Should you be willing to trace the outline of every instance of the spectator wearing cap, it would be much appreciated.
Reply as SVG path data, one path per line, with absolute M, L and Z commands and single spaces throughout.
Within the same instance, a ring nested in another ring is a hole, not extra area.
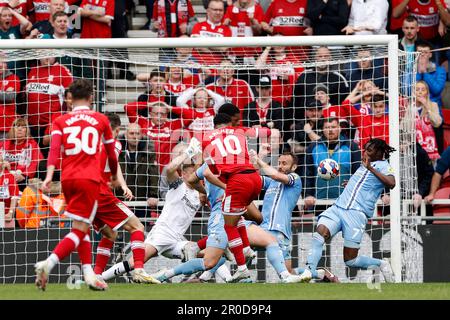
M 338 118 L 341 125 L 343 129 L 343 123 L 347 123 L 347 122 L 346 119 L 341 117 L 340 112 L 340 106 L 331 104 L 330 99 L 328 93 L 328 87 L 323 84 L 318 84 L 314 90 L 314 96 L 315 100 L 321 104 L 323 108 L 322 111 L 322 115 L 324 119 L 331 118 Z M 346 124 L 344 127 L 348 127 L 348 124 Z
M 264 76 L 259 79 L 259 84 L 256 89 L 258 96 L 255 101 L 250 102 L 245 109 L 244 126 L 249 127 L 264 127 L 275 128 L 283 132 L 283 113 L 284 109 L 280 103 L 272 98 L 272 82 L 268 76 Z
M 312 58 L 316 63 L 314 68 L 305 70 L 297 79 L 294 90 L 293 105 L 295 110 L 294 115 L 295 119 L 300 119 L 304 117 L 303 112 L 307 104 L 307 100 L 312 98 L 314 96 L 313 89 L 320 83 L 328 85 L 328 92 L 330 99 L 330 103 L 334 105 L 339 105 L 349 93 L 349 84 L 344 75 L 337 71 L 332 66 L 332 57 L 329 48 L 325 46 L 320 46 L 315 52 Z
M 357 53 L 356 62 L 350 63 L 350 69 L 347 77 L 350 83 L 350 87 L 353 91 L 354 88 L 360 80 L 372 80 L 379 89 L 384 90 L 387 86 L 387 78 L 384 73 L 384 59 L 374 59 L 371 50 L 367 46 L 363 46 L 358 49 Z
M 345 184 L 360 166 L 361 162 L 361 152 L 357 144 L 351 141 L 341 134 L 341 128 L 338 118 L 329 118 L 324 120 L 322 135 L 320 139 L 311 143 L 306 150 L 306 183 L 304 188 L 305 192 L 305 206 L 310 207 L 314 206 L 317 199 L 336 199 L 344 189 Z M 321 161 L 329 158 L 335 160 L 339 165 L 340 169 L 339 176 L 335 179 L 326 181 L 318 177 L 317 172 L 317 168 Z
M 314 35 L 341 35 L 344 33 L 341 31 L 347 24 L 350 10 L 350 6 L 347 0 L 336 0 L 332 1 L 324 0 L 308 0 L 306 15 L 310 20 Z

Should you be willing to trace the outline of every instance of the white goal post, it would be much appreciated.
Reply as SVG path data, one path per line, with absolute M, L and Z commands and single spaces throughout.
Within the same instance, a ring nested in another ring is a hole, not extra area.
M 390 162 L 395 171 L 396 186 L 390 193 L 390 242 L 391 262 L 395 275 L 396 282 L 402 282 L 402 266 L 401 221 L 402 211 L 401 180 L 400 141 L 399 90 L 399 62 L 398 39 L 397 35 L 377 35 L 375 36 L 333 36 L 289 37 L 262 37 L 240 38 L 169 38 L 165 39 L 151 38 L 116 39 L 80 39 L 58 40 L 1 40 L 0 45 L 0 50 L 43 49 L 148 49 L 183 47 L 195 48 L 200 47 L 255 47 L 278 46 L 294 47 L 303 46 L 352 46 L 356 45 L 379 46 L 387 47 L 388 86 L 387 90 L 389 98 L 388 102 L 389 108 L 389 144 L 397 150 L 391 155 Z

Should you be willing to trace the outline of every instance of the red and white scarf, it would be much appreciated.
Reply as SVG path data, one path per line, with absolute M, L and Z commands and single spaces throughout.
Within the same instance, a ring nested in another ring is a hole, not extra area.
M 173 23 L 176 23 L 172 19 L 172 13 L 170 9 L 170 5 L 169 0 L 158 0 L 158 10 L 157 12 L 158 16 L 158 20 L 161 24 L 161 28 L 158 31 L 158 38 L 170 37 L 171 33 L 169 28 L 171 28 Z M 173 13 L 177 19 L 176 24 L 178 26 L 184 23 L 188 23 L 189 19 L 188 6 L 187 0 L 178 0 L 177 8 L 176 13 Z

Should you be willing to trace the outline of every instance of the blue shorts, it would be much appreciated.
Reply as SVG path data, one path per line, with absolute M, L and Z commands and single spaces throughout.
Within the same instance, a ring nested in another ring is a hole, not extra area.
M 212 247 L 221 249 L 225 250 L 228 245 L 228 238 L 224 228 L 224 222 L 222 212 L 216 214 L 211 216 L 215 221 L 211 221 L 208 225 L 208 238 L 206 244 L 207 247 Z
M 331 238 L 341 230 L 344 240 L 344 247 L 359 249 L 368 219 L 364 213 L 356 210 L 346 210 L 334 205 L 319 215 L 318 225 L 323 224 L 330 232 Z
M 281 249 L 283 253 L 284 260 L 289 260 L 293 257 L 291 255 L 292 247 L 291 242 L 282 232 L 275 230 L 266 230 L 270 233 L 277 239 L 279 246 Z

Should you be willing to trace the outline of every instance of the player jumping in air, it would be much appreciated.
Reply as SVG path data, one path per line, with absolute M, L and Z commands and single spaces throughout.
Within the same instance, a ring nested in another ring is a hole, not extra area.
M 312 277 L 317 277 L 317 266 L 322 254 L 324 242 L 330 239 L 340 231 L 342 231 L 344 242 L 343 256 L 346 265 L 350 267 L 365 269 L 379 267 L 384 277 L 386 282 L 395 282 L 391 265 L 386 261 L 365 256 L 357 256 L 368 219 L 372 216 L 378 199 L 385 188 L 393 189 L 396 185 L 393 168 L 389 164 L 387 160 L 394 149 L 381 139 L 372 139 L 365 145 L 361 166 L 350 179 L 343 192 L 332 206 L 322 213 L 319 217 L 317 228 L 312 240 L 312 249 L 307 259 L 307 267 L 301 275 L 302 281 L 309 282 Z
M 201 152 L 200 147 L 200 143 L 197 139 L 192 138 L 188 148 L 183 147 L 174 149 L 174 153 L 181 149 L 180 153 L 167 165 L 167 177 L 169 184 L 169 190 L 166 195 L 165 202 L 162 212 L 146 239 L 144 243 L 145 247 L 145 262 L 159 254 L 169 258 L 182 258 L 182 253 L 185 246 L 189 243 L 184 237 L 185 232 L 191 224 L 194 217 L 201 206 L 200 204 L 199 193 L 186 182 L 188 177 L 194 172 L 194 165 L 191 161 L 192 157 Z M 132 271 L 135 265 L 134 261 L 131 259 L 117 264 L 102 273 L 102 278 L 106 281 L 111 279 L 119 275 Z M 181 176 L 177 173 L 181 168 Z
M 101 179 L 100 174 L 101 168 L 100 153 L 101 141 L 105 145 L 112 177 L 116 178 L 118 164 L 114 149 L 114 140 L 108 118 L 103 114 L 90 110 L 93 93 L 93 86 L 88 80 L 80 79 L 75 81 L 70 85 L 69 90 L 72 94 L 73 104 L 73 110 L 68 113 L 57 118 L 54 122 L 52 128 L 52 138 L 46 177 L 42 186 L 43 190 L 49 189 L 57 162 L 62 151 L 62 175 L 61 179 L 67 206 L 64 214 L 73 220 L 72 229 L 59 243 L 47 259 L 35 264 L 36 284 L 39 289 L 45 290 L 49 273 L 57 263 L 65 258 L 77 248 L 82 267 L 85 282 L 92 290 L 104 290 L 108 287 L 105 282 L 97 278 L 92 268 L 91 247 L 89 235 L 90 226 L 95 216 L 99 197 Z

